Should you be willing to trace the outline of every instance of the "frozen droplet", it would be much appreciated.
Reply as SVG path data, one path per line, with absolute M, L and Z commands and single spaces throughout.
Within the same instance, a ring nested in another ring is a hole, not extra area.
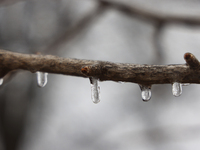
M 139 85 L 141 90 L 141 94 L 143 101 L 147 102 L 148 101 L 151 99 L 151 86 L 141 85 Z
M 3 78 L 0 78 L 0 85 L 4 84 L 3 83 Z
M 90 78 L 91 88 L 91 96 L 93 103 L 97 104 L 98 103 L 100 102 L 99 95 L 100 91 L 100 87 L 98 85 L 98 79 L 93 77 Z
M 172 85 L 172 91 L 173 95 L 177 97 L 181 95 L 182 93 L 182 84 L 177 82 L 174 82 Z
M 38 71 L 37 73 L 36 71 L 37 77 L 37 83 L 39 87 L 44 87 L 47 83 L 47 77 L 48 73 Z

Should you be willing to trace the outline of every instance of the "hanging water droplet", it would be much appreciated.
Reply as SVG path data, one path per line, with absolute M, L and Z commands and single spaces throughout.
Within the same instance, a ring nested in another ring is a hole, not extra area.
M 92 78 L 88 78 L 90 79 L 91 87 L 91 96 L 93 103 L 97 104 L 98 103 L 100 102 L 99 95 L 100 91 L 100 87 L 98 85 L 98 79 L 93 77 L 90 77 Z
M 3 78 L 0 78 L 0 85 L 4 84 L 3 83 Z
M 38 71 L 37 73 L 36 71 L 37 77 L 37 83 L 39 87 L 44 87 L 47 83 L 48 79 L 47 81 L 47 77 L 48 73 Z
M 172 85 L 172 91 L 173 95 L 177 97 L 181 95 L 182 93 L 182 84 L 177 82 L 174 82 Z
M 150 100 L 151 98 L 151 86 L 141 85 L 139 85 L 141 90 L 141 96 L 144 102 L 145 101 L 146 102 Z

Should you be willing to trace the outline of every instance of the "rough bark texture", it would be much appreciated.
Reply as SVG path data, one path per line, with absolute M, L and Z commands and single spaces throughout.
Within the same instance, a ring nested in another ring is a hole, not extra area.
M 185 83 L 200 83 L 200 78 L 199 61 L 195 57 L 195 56 L 190 53 L 185 53 L 184 57 L 187 63 L 188 64 L 176 65 L 145 65 L 122 63 L 114 63 L 102 61 L 87 60 L 75 59 L 63 58 L 55 56 L 49 55 L 42 55 L 24 54 L 6 51 L 4 50 L 0 50 L 0 63 L 1 61 L 0 77 L 5 76 L 8 72 L 19 69 L 28 70 L 34 73 L 37 71 L 74 76 L 85 77 L 96 77 L 100 79 L 100 81 L 104 81 L 108 80 L 115 81 L 131 82 L 136 83 L 148 85 L 155 84 L 163 84 L 176 82 Z

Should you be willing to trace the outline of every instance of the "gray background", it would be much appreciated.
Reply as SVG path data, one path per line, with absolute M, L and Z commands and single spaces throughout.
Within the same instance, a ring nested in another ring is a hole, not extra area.
M 139 86 L 132 83 L 100 82 L 100 96 L 101 102 L 97 104 L 92 104 L 89 79 L 77 77 L 49 74 L 47 87 L 41 88 L 37 87 L 36 80 L 36 75 L 26 71 L 18 71 L 4 82 L 0 89 L 0 150 L 79 150 L 130 150 L 134 149 L 141 150 L 198 150 L 200 146 L 200 121 L 199 117 L 200 109 L 200 103 L 199 96 L 200 86 L 193 84 L 183 88 L 183 94 L 179 97 L 173 97 L 171 90 L 171 85 L 152 85 L 152 99 L 146 103 L 142 101 Z M 194 0 L 108 0 L 108 3 L 95 0 L 35 0 L 19 1 L 5 0 L 0 2 L 0 48 L 15 52 L 28 53 L 40 52 L 44 54 L 51 54 L 63 57 L 84 59 L 101 60 L 116 62 L 143 64 L 181 64 L 185 63 L 183 56 L 185 52 L 190 52 L 200 59 L 200 23 L 183 21 L 165 21 L 149 18 L 148 14 L 158 15 L 164 18 L 173 17 L 200 20 L 200 1 Z M 146 12 L 147 16 L 142 16 L 140 12 Z M 141 10 L 132 12 L 129 10 Z

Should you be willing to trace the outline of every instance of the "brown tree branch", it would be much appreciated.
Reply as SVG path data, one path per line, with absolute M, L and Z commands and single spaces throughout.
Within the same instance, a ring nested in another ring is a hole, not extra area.
M 65 58 L 49 55 L 42 55 L 24 54 L 6 51 L 4 50 L 0 50 L 0 76 L 1 78 L 11 71 L 19 69 L 27 70 L 33 73 L 37 71 L 59 74 L 75 76 L 82 77 L 94 77 L 99 78 L 100 81 L 104 81 L 108 80 L 115 81 L 131 82 L 145 85 L 158 84 L 163 84 L 176 82 L 185 83 L 195 83 L 200 84 L 200 68 L 199 61 L 195 57 L 195 56 L 190 53 L 185 53 L 184 57 L 187 63 L 186 64 L 172 65 L 145 65 L 122 63 L 115 63 L 103 61 L 86 60 Z

